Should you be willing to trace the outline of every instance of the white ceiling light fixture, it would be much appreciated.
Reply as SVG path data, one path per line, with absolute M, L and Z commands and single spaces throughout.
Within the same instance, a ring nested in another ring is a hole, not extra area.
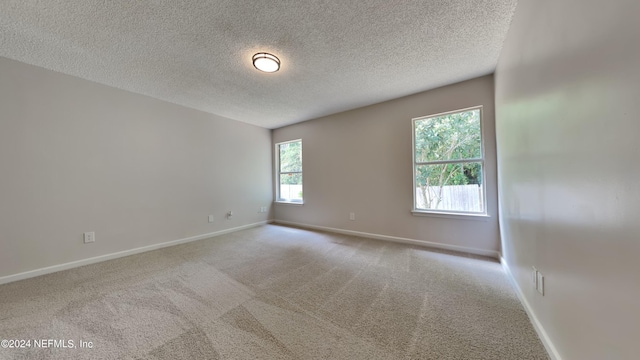
M 253 64 L 255 68 L 261 71 L 269 73 L 275 72 L 279 70 L 280 66 L 280 60 L 275 56 L 271 54 L 267 53 L 256 53 L 253 57 Z

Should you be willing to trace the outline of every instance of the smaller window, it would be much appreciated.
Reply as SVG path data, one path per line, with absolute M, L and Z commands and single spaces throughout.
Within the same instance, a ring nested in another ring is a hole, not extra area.
M 482 107 L 478 107 L 413 119 L 414 197 L 414 212 L 432 212 L 481 215 L 486 215 L 486 208 L 484 174 L 484 160 L 481 125 Z
M 302 140 L 293 140 L 276 144 L 276 174 L 277 188 L 276 201 L 280 202 L 303 203 L 303 188 L 302 157 Z

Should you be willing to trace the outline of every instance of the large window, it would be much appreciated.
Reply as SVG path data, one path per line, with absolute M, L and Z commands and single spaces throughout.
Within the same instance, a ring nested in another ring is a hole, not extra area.
M 414 213 L 432 212 L 481 215 L 486 214 L 486 208 L 484 178 L 484 160 L 481 125 L 482 107 L 477 107 L 413 119 L 414 197 Z
M 284 202 L 303 203 L 303 185 L 302 180 L 303 176 L 302 169 L 302 140 L 295 140 L 276 144 L 276 168 L 277 194 L 276 201 Z

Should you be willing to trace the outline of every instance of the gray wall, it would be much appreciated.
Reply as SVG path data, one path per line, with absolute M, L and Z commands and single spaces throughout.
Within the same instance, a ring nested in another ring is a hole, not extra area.
M 563 359 L 638 359 L 640 333 L 640 168 L 640 119 L 638 115 L 640 95 L 640 3 L 636 0 L 621 1 L 579 0 L 520 0 L 496 72 L 496 119 L 500 185 L 501 223 L 504 256 L 538 322 Z M 531 266 L 535 266 L 545 274 L 546 295 L 542 296 L 535 291 L 530 280 Z
M 273 143 L 301 138 L 303 143 L 304 206 L 280 204 L 274 206 L 274 219 L 282 221 L 419 240 L 491 251 L 499 251 L 496 181 L 493 76 L 486 76 L 477 79 L 390 101 L 273 130 Z M 488 212 L 491 217 L 485 221 L 436 217 L 412 216 L 412 118 L 469 107 L 483 105 Z M 349 221 L 349 212 L 355 212 L 356 221 Z
M 271 139 L 270 130 L 249 125 L 6 59 L 0 59 L 0 277 L 40 268 L 208 233 L 266 220 L 269 213 L 258 213 L 260 206 L 269 206 L 272 198 Z M 95 230 L 97 242 L 83 245 L 82 233 Z M 232 220 L 224 220 L 224 214 L 229 210 L 235 211 Z M 215 215 L 215 223 L 207 223 L 209 213 Z

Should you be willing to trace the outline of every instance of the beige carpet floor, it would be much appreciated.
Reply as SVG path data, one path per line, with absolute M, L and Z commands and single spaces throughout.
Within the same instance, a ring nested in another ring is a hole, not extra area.
M 73 341 L 76 348 L 33 348 L 0 348 L 0 359 L 432 359 L 548 359 L 545 351 L 499 264 L 495 260 L 355 237 L 268 225 L 222 236 L 65 271 L 0 286 L 0 339 L 49 339 Z M 93 343 L 93 348 L 80 348 L 80 341 Z

